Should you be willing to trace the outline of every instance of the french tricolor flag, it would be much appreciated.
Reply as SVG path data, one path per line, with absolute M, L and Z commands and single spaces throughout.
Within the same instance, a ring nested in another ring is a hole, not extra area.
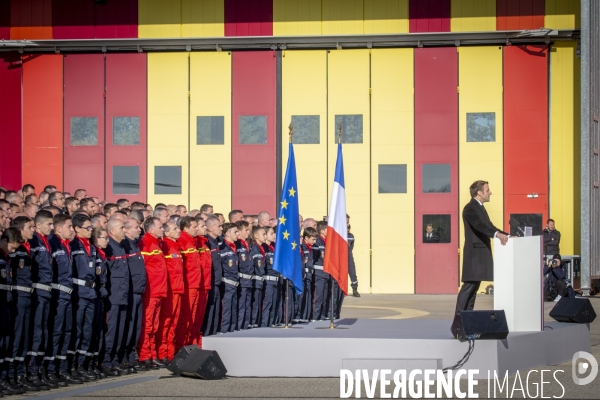
M 347 228 L 345 188 L 342 149 L 342 144 L 338 142 L 338 150 L 335 173 L 328 219 L 327 238 L 324 262 L 324 271 L 330 274 L 338 283 L 341 290 L 347 295 L 348 279 L 348 249 Z

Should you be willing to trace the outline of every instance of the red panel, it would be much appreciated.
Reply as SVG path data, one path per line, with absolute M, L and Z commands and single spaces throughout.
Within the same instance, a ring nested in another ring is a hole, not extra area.
M 80 188 L 86 189 L 89 196 L 97 196 L 104 199 L 104 79 L 104 56 L 100 54 L 88 54 L 84 55 L 65 55 L 64 64 L 64 189 L 71 193 Z M 71 146 L 70 141 L 71 117 L 96 117 L 98 122 L 98 141 L 96 146 Z
M 272 1 L 258 0 L 225 0 L 225 36 L 273 36 L 273 6 Z
M 147 191 L 146 186 L 147 167 L 146 160 L 147 137 L 146 120 L 146 70 L 146 54 L 138 53 L 134 54 L 107 54 L 106 60 L 106 200 L 114 202 L 120 198 L 127 198 L 131 201 L 141 201 L 145 203 Z M 130 194 L 112 194 L 112 170 L 113 166 L 139 166 L 140 172 L 140 186 L 138 195 Z M 113 117 L 140 117 L 140 142 L 138 146 L 131 146 L 113 145 Z
M 10 27 L 11 11 L 10 13 L 11 7 L 11 0 L 0 1 L 0 40 L 10 40 Z
M 504 161 L 505 229 L 509 229 L 508 221 L 511 214 L 521 214 L 532 213 L 543 214 L 543 223 L 547 219 L 548 199 L 548 100 L 547 46 L 509 46 L 504 48 Z M 539 198 L 527 198 L 527 194 L 537 193 Z
M 38 192 L 46 185 L 54 185 L 61 191 L 63 186 L 63 55 L 31 55 L 24 58 L 23 67 L 23 182 L 33 184 Z
M 95 38 L 138 38 L 138 0 L 108 0 L 103 4 L 95 4 Z
M 68 0 L 53 0 L 52 10 L 53 24 L 53 33 L 54 39 L 91 39 L 95 38 L 95 32 L 94 1 Z
M 14 0 L 10 3 L 11 9 L 11 24 L 10 35 L 12 40 L 29 39 L 52 39 L 52 0 Z
M 232 64 L 233 71 L 232 134 L 232 209 L 242 209 L 246 213 L 257 213 L 263 209 L 275 215 L 276 187 L 276 69 L 276 60 L 274 51 L 263 51 L 261 52 L 234 52 Z M 239 144 L 239 117 L 246 115 L 265 115 L 267 119 L 267 145 L 257 145 Z
M 409 0 L 409 32 L 450 32 L 450 0 Z
M 456 48 L 417 48 L 415 52 L 415 218 L 416 252 L 415 293 L 456 293 L 458 285 L 458 265 L 457 250 L 459 246 L 459 227 L 462 223 L 458 213 L 458 138 L 457 53 Z M 423 164 L 450 164 L 451 172 L 451 193 L 423 193 L 422 172 Z M 451 216 L 451 243 L 423 243 L 423 214 L 446 214 Z
M 544 26 L 545 0 L 497 0 L 496 4 L 497 26 L 497 30 L 510 30 L 533 29 L 538 29 Z
M 22 152 L 21 147 L 21 59 L 19 54 L 10 52 L 12 53 L 0 53 L 0 146 L 1 150 L 0 163 L 0 185 L 8 189 L 19 190 L 22 184 L 21 177 Z

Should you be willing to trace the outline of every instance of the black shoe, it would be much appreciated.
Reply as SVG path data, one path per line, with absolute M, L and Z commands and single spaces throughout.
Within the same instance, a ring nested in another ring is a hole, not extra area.
M 166 357 L 162 359 L 159 360 L 166 366 L 168 366 L 170 363 L 169 359 Z
M 120 371 L 114 367 L 102 367 L 101 371 L 108 377 L 110 376 L 114 377 L 122 375 Z
M 119 366 L 123 371 L 127 371 L 128 374 L 137 373 L 137 372 L 128 362 L 124 362 L 119 365 Z
M 95 374 L 88 374 L 87 371 L 82 368 L 78 368 L 78 369 L 72 371 L 71 375 L 76 378 L 83 380 L 85 382 L 93 381 L 97 380 L 97 378 Z
M 55 384 L 59 386 L 60 387 L 66 387 L 68 386 L 68 382 L 59 378 L 58 376 L 53 373 L 48 373 L 47 377 L 46 377 L 49 383 L 50 382 L 51 384 Z
M 82 379 L 73 376 L 67 372 L 61 372 L 57 375 L 59 379 L 65 381 L 69 384 L 77 384 L 75 385 L 82 384 L 84 381 Z
M 146 372 L 155 369 L 151 361 L 149 360 L 148 360 L 140 362 L 138 361 L 135 367 L 139 372 Z
M 87 374 L 92 374 L 96 375 L 97 379 L 102 379 L 106 378 L 106 374 L 105 374 L 99 370 L 93 367 L 89 367 L 87 371 L 89 373 Z
M 17 385 L 18 385 L 23 389 L 28 392 L 33 391 L 41 391 L 40 387 L 26 380 L 25 376 L 18 376 L 15 381 Z
M 153 362 L 152 363 L 159 368 L 166 368 L 167 364 L 166 364 L 160 360 L 156 359 L 155 359 L 151 361 Z
M 27 381 L 29 381 L 29 383 L 33 384 L 39 387 L 39 389 L 43 391 L 52 389 L 51 388 L 51 386 L 44 383 L 41 380 L 36 374 L 27 378 Z
M 117 371 L 122 375 L 126 375 L 130 374 L 130 371 L 128 369 L 121 367 L 123 366 L 118 365 L 117 366 L 113 366 L 113 369 Z
M 355 297 L 360 297 L 362 296 L 358 293 L 357 289 L 353 289 L 353 293 L 352 296 Z
M 8 380 L 0 380 L 0 390 L 6 395 L 14 395 L 23 394 L 25 391 L 19 387 L 19 386 L 12 382 Z
M 41 375 L 40 382 L 49 387 L 53 389 L 55 389 L 59 387 L 58 383 L 58 379 L 53 380 L 49 379 L 46 375 Z

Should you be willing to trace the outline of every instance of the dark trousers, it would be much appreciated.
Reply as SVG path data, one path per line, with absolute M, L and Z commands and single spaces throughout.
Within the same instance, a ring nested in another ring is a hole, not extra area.
M 141 334 L 141 330 L 143 314 L 143 303 L 142 294 L 130 293 L 127 308 L 127 321 L 126 326 L 127 332 L 127 336 L 124 348 L 120 349 L 124 352 L 123 357 L 123 362 L 135 363 L 136 359 L 136 348 Z
M 29 331 L 30 321 L 31 297 L 22 295 L 20 292 L 15 299 L 13 294 L 13 323 L 12 358 L 13 360 L 9 368 L 9 376 L 12 378 L 16 373 L 16 376 L 25 376 L 25 358 L 29 349 Z
M 252 287 L 243 287 L 239 286 L 238 289 L 238 316 L 237 325 L 240 330 L 244 329 L 248 329 L 251 319 L 252 309 L 251 305 L 252 299 Z
M 264 282 L 262 281 L 255 280 L 254 284 L 255 286 L 253 290 L 252 307 L 252 313 L 251 324 L 257 327 L 262 325 L 262 317 L 263 295 L 263 288 Z
M 355 291 L 357 290 L 358 286 L 358 282 L 356 274 L 356 269 L 355 264 L 356 263 L 352 262 L 348 264 L 348 273 L 350 278 L 351 288 Z
M 3 302 L 0 305 L 0 359 L 4 361 L 0 365 L 0 379 L 4 380 L 7 378 L 8 370 L 8 359 L 12 358 L 12 350 L 10 346 L 10 339 L 12 335 L 11 316 L 9 303 Z M 5 292 L 2 290 L 1 295 L 6 296 Z
M 280 279 L 279 283 L 278 281 L 277 297 L 275 305 L 275 311 L 274 322 L 275 324 L 279 324 L 283 322 L 283 299 L 285 298 L 285 294 L 284 293 L 285 287 L 282 283 L 282 279 Z
M 282 319 L 283 323 L 287 323 L 290 324 L 295 317 L 295 312 L 296 306 L 295 302 L 296 298 L 296 292 L 293 283 L 288 280 L 284 280 L 283 285 L 282 283 L 283 288 L 282 299 L 282 305 L 284 316 Z M 287 301 L 286 298 L 286 293 L 287 295 Z
M 221 288 L 220 290 L 221 283 L 215 284 L 214 281 L 208 295 L 207 306 L 207 310 L 205 314 L 202 330 L 203 336 L 213 335 L 217 333 L 220 325 L 221 313 Z
M 457 297 L 456 307 L 455 314 L 460 311 L 467 310 L 473 310 L 475 302 L 477 292 L 480 286 L 481 282 L 479 281 L 465 281 L 462 286 Z
M 262 327 L 269 327 L 274 324 L 276 311 L 275 308 L 277 300 L 277 293 L 279 286 L 276 281 L 266 281 L 265 283 L 264 298 L 263 302 L 262 319 Z
M 31 343 L 29 352 L 30 358 L 28 370 L 32 374 L 37 374 L 39 370 L 39 367 L 43 366 L 43 358 L 46 353 L 48 345 L 48 337 L 49 335 L 48 328 L 50 313 L 50 298 L 36 295 L 32 303 L 34 304 L 34 311 L 33 324 L 31 328 Z
M 230 284 L 226 283 L 224 284 L 223 307 L 223 313 L 221 325 L 221 333 L 232 332 L 237 329 L 237 287 Z
M 329 275 L 318 270 L 315 274 L 315 291 L 314 320 L 321 320 L 325 319 L 327 303 L 329 284 Z
M 95 301 L 92 335 L 89 352 L 92 353 L 92 358 L 93 362 L 92 367 L 97 367 L 96 362 L 99 357 L 101 351 L 104 351 L 105 344 L 104 337 L 104 323 L 106 314 L 104 312 L 104 305 L 105 299 L 98 297 Z
M 330 277 L 328 284 L 326 308 L 324 312 L 326 316 L 325 319 L 330 319 L 332 310 L 334 314 L 334 318 L 339 318 L 338 310 L 339 300 L 340 295 L 339 294 L 341 291 L 338 284 L 336 280 Z
M 336 289 L 336 299 L 335 316 L 336 318 L 340 318 L 341 312 L 342 307 L 345 296 L 344 292 L 340 289 L 339 285 L 334 280 L 335 284 L 334 286 Z
M 49 330 L 51 333 L 51 337 L 48 342 L 52 344 L 49 347 L 49 357 L 48 372 L 53 373 L 58 366 L 58 372 L 67 372 L 67 356 L 68 348 L 71 342 L 73 313 L 72 310 L 71 299 L 59 298 L 52 303 L 53 307 L 52 320 L 51 326 Z
M 79 298 L 77 302 L 76 321 L 76 331 L 73 350 L 77 353 L 74 358 L 74 366 L 83 367 L 86 356 L 93 356 L 89 352 L 93 331 L 93 324 L 95 308 L 95 299 L 85 299 Z
M 311 320 L 313 316 L 313 274 L 307 274 L 307 276 L 304 280 L 304 289 L 301 296 L 300 315 L 301 313 L 300 319 L 307 320 Z
M 104 359 L 102 364 L 104 368 L 106 368 L 118 365 L 118 355 L 120 348 L 125 345 L 125 330 L 127 310 L 127 305 L 115 305 L 108 302 L 106 304 L 106 320 L 105 343 L 105 350 Z

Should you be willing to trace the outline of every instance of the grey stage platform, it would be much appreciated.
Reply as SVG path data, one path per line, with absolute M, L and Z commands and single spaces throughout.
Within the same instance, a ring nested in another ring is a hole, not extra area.
M 343 330 L 319 330 L 314 327 L 328 326 L 330 322 L 316 322 L 298 325 L 304 329 L 288 329 L 260 328 L 203 338 L 203 349 L 217 350 L 227 369 L 230 376 L 249 377 L 339 377 L 340 369 L 416 369 L 442 368 L 454 365 L 467 351 L 468 345 L 453 338 L 450 332 L 451 321 L 407 319 L 402 320 L 344 319 L 335 323 L 348 328 Z M 519 370 L 557 364 L 570 360 L 576 351 L 590 351 L 590 334 L 588 325 L 563 323 L 546 321 L 544 332 L 530 332 L 510 333 L 507 340 L 477 340 L 473 353 L 463 369 L 479 369 L 478 378 L 487 378 L 487 371 L 495 371 L 503 376 L 506 370 L 511 374 Z

